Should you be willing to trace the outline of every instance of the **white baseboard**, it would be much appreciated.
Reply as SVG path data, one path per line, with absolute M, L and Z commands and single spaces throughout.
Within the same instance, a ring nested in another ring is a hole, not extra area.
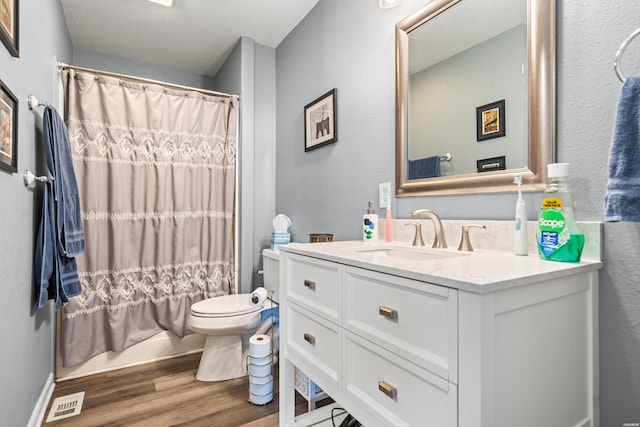
M 53 373 L 50 373 L 45 384 L 36 404 L 33 410 L 30 418 L 28 422 L 27 427 L 38 427 L 42 425 L 45 415 L 48 404 L 51 397 L 53 393 L 55 386 L 54 377 Z

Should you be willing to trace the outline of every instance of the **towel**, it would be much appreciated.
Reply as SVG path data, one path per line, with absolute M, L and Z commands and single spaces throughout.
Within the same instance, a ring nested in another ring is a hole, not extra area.
M 613 138 L 609 159 L 609 178 L 604 203 L 604 211 L 605 221 L 629 221 L 640 222 L 640 77 L 628 77 L 624 82 L 619 99 Z
M 65 256 L 74 257 L 84 252 L 85 244 L 80 212 L 80 204 L 76 179 L 74 171 L 67 128 L 56 110 L 48 105 L 45 109 L 43 127 L 43 136 L 47 161 L 51 173 L 55 180 L 54 184 L 56 207 L 58 235 L 58 244 L 60 249 Z
M 408 180 L 414 179 L 440 177 L 440 157 L 438 156 L 429 157 L 415 160 L 409 160 L 408 175 Z
M 81 294 L 81 286 L 78 275 L 75 257 L 83 252 L 85 247 L 84 235 L 81 222 L 79 196 L 72 161 L 67 129 L 56 110 L 47 105 L 44 112 L 43 135 L 46 162 L 53 180 L 45 183 L 43 194 L 43 207 L 36 245 L 34 264 L 36 283 L 36 306 L 41 309 L 49 298 L 54 300 L 56 312 L 70 298 Z

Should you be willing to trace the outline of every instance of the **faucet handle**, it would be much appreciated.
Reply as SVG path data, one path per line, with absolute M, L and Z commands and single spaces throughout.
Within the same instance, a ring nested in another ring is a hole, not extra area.
M 422 236 L 421 224 L 419 223 L 408 223 L 404 225 L 407 226 L 415 226 L 415 234 L 414 239 L 412 243 L 412 246 L 425 246 Z
M 469 228 L 476 227 L 486 229 L 486 225 L 474 224 L 462 225 L 462 234 L 460 243 L 458 247 L 458 251 L 473 251 L 473 247 L 472 247 L 469 236 Z

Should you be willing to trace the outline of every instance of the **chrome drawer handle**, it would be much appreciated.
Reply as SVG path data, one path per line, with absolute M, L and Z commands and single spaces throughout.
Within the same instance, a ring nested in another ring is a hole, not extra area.
M 380 315 L 389 319 L 397 319 L 398 315 L 398 310 L 383 306 L 379 306 L 379 313 Z
M 397 395 L 397 390 L 395 387 L 384 381 L 379 381 L 378 384 L 378 389 L 387 396 L 392 399 L 395 399 Z
M 311 344 L 311 345 L 315 345 L 315 337 L 312 335 L 308 333 L 305 333 L 304 336 L 304 340 Z
M 316 283 L 314 281 L 308 280 L 304 280 L 304 286 L 310 289 L 311 290 L 315 290 Z

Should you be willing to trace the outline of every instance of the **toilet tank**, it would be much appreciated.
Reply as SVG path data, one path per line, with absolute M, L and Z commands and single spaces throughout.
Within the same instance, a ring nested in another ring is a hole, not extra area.
M 279 303 L 279 250 L 265 249 L 262 251 L 263 261 L 263 286 L 269 293 L 270 296 L 272 291 L 273 293 L 272 299 L 277 303 Z

